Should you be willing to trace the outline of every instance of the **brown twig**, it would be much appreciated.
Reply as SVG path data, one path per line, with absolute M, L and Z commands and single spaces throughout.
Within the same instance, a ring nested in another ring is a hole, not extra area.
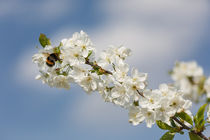
M 187 126 L 177 118 L 175 116 L 171 118 L 178 123 L 179 124 L 180 124 L 183 129 L 186 129 L 191 131 L 189 132 L 191 132 L 199 136 L 203 139 L 206 140 L 210 140 L 201 132 L 196 132 L 195 130 L 191 130 L 192 129 L 191 128 Z
M 181 125 L 181 129 L 185 129 L 189 130 L 193 133 L 199 136 L 205 140 L 210 140 L 201 132 L 196 132 L 195 130 L 191 130 L 191 128 L 187 126 L 174 116 L 173 118 L 172 116 L 172 119 Z M 112 72 L 109 71 L 104 69 L 98 65 L 97 64 L 96 62 L 90 62 L 88 58 L 86 58 L 86 60 L 85 64 L 89 65 L 94 69 L 100 69 L 98 70 L 102 71 L 103 74 L 111 74 L 112 76 Z M 136 90 L 139 95 L 143 97 L 145 97 L 142 92 L 141 92 L 138 90 Z
M 85 64 L 89 65 L 94 69 L 98 69 L 102 72 L 100 73 L 107 74 L 111 74 L 112 76 L 112 72 L 109 71 L 104 69 L 98 65 L 97 64 L 96 62 L 90 62 L 88 58 L 86 58 Z M 143 92 L 140 92 L 138 89 L 136 90 L 139 95 L 143 97 L 145 97 L 143 94 Z
M 109 71 L 102 68 L 101 66 L 97 65 L 97 63 L 95 62 L 90 62 L 88 58 L 86 58 L 85 64 L 90 65 L 93 69 L 97 69 L 100 70 L 101 73 L 106 74 L 111 74 L 112 76 L 112 72 Z

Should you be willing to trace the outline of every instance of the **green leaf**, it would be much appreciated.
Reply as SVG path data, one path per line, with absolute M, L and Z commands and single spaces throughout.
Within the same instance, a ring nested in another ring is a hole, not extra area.
M 210 98 L 207 98 L 206 102 L 209 103 L 210 103 Z
M 62 53 L 60 51 L 60 47 L 55 47 L 54 49 L 54 53 L 58 54 Z
M 54 49 L 54 53 L 59 54 L 61 54 L 61 50 L 60 49 L 63 45 L 61 41 L 59 45 L 60 46 L 55 47 Z
M 195 126 L 198 131 L 202 131 L 204 128 L 205 120 L 204 119 L 204 115 L 205 109 L 207 105 L 208 104 L 204 104 L 204 105 L 200 107 L 198 111 L 194 117 Z
M 95 73 L 97 71 L 95 70 L 88 70 L 92 73 Z
M 157 120 L 156 123 L 160 129 L 167 130 L 174 130 L 174 128 L 165 123 L 160 120 Z
M 90 51 L 89 52 L 87 58 L 89 58 L 93 52 L 92 50 Z
M 171 126 L 176 127 L 177 127 L 173 119 L 171 118 L 170 117 Z
M 174 74 L 173 73 L 173 70 L 169 70 L 168 73 L 170 75 Z
M 173 139 L 175 135 L 175 133 L 171 133 L 170 131 L 168 132 L 167 132 L 159 139 L 162 140 L 173 140 Z
M 134 101 L 133 104 L 135 106 L 139 106 L 139 101 Z
M 204 86 L 206 79 L 206 77 L 204 76 L 202 76 L 198 84 L 198 94 L 201 95 L 205 93 L 205 89 Z
M 191 132 L 189 132 L 189 134 L 190 140 L 202 140 L 202 138 L 195 134 Z
M 46 37 L 46 35 L 41 33 L 39 37 L 39 41 L 42 47 L 45 48 L 46 45 L 51 45 L 50 39 Z
M 181 118 L 181 119 L 187 122 L 192 125 L 193 125 L 193 121 L 191 117 L 186 113 L 184 111 L 179 113 L 178 113 L 175 115 Z
M 177 132 L 182 135 L 185 133 L 182 131 Z
M 195 84 L 194 80 L 192 76 L 188 76 L 189 83 L 190 82 L 193 86 Z

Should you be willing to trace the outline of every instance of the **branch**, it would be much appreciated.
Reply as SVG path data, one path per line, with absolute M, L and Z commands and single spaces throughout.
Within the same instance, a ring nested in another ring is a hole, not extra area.
M 97 64 L 96 62 L 90 62 L 88 58 L 84 59 L 86 60 L 85 63 L 85 64 L 89 65 L 94 69 L 96 69 L 101 70 L 99 71 L 103 74 L 111 74 L 112 76 L 112 72 L 109 71 L 104 69 L 98 65 Z
M 179 124 L 180 124 L 183 129 L 185 129 L 189 130 L 193 133 L 199 136 L 203 139 L 206 140 L 210 140 L 201 132 L 196 132 L 195 130 L 191 130 L 191 128 L 187 126 L 182 122 L 174 116 L 171 118 L 178 123 Z
M 177 123 L 181 125 L 181 129 L 185 129 L 188 130 L 193 133 L 199 136 L 203 139 L 206 140 L 210 140 L 201 132 L 196 132 L 195 130 L 191 130 L 191 128 L 187 126 L 182 122 L 174 116 L 175 117 L 172 117 L 173 120 L 177 122 Z M 104 69 L 98 65 L 97 64 L 96 62 L 90 62 L 88 58 L 86 58 L 86 62 L 84 62 L 88 65 L 89 65 L 94 69 L 99 69 L 102 73 L 103 74 L 111 74 L 112 76 L 112 72 L 109 71 Z M 144 97 L 143 93 L 138 90 L 136 90 L 139 95 L 143 97 Z
M 97 64 L 96 62 L 90 62 L 88 58 L 84 59 L 86 60 L 85 63 L 85 64 L 89 65 L 94 69 L 96 69 L 101 70 L 99 71 L 103 74 L 111 74 L 112 76 L 113 73 L 109 71 L 104 69 L 98 65 Z M 143 97 L 145 97 L 143 94 L 143 92 L 140 92 L 138 89 L 136 90 L 139 95 Z

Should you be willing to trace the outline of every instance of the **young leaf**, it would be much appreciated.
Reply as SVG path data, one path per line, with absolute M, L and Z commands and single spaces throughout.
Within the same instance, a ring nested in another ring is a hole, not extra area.
M 161 140 L 173 140 L 173 139 L 175 135 L 175 133 L 171 133 L 170 131 L 166 132 L 160 139 Z
M 61 54 L 61 50 L 60 49 L 63 45 L 61 41 L 59 45 L 59 46 L 54 48 L 54 53 Z
M 133 104 L 135 106 L 139 106 L 139 102 L 138 101 L 134 101 Z
M 204 87 L 206 79 L 206 77 L 204 76 L 202 76 L 198 84 L 198 94 L 201 95 L 205 93 L 205 88 Z
M 190 140 L 202 140 L 202 138 L 195 134 L 191 132 L 189 132 L 189 134 Z
M 191 117 L 186 113 L 183 111 L 181 112 L 176 114 L 176 116 L 181 118 L 183 120 L 187 122 L 192 125 L 193 125 L 193 121 Z
M 174 130 L 174 128 L 165 123 L 160 120 L 157 120 L 156 123 L 160 129 L 167 130 Z
M 182 135 L 185 133 L 182 131 L 177 132 Z
M 46 37 L 46 35 L 41 33 L 39 37 L 39 41 L 42 47 L 45 48 L 46 45 L 51 45 L 50 39 Z
M 89 52 L 87 58 L 89 58 L 93 52 L 92 50 L 90 51 Z
M 195 127 L 196 127 L 198 131 L 202 131 L 204 127 L 205 122 L 204 118 L 204 114 L 205 110 L 207 104 L 204 104 L 204 105 L 200 107 L 198 111 L 194 117 Z
M 171 117 L 170 120 L 171 126 L 176 127 L 177 127 L 173 119 Z
M 206 102 L 209 103 L 210 103 L 210 98 L 207 98 Z

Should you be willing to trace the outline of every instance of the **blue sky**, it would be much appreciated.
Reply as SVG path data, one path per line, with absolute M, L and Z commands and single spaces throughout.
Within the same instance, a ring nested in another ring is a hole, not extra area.
M 129 1 L 125 0 L 48 0 L 38 0 L 34 1 L 18 0 L 0 0 L 0 34 L 1 50 L 0 61 L 1 67 L 0 71 L 1 75 L 0 110 L 0 139 L 5 140 L 44 140 L 48 139 L 55 140 L 60 139 L 64 140 L 71 139 L 86 140 L 99 139 L 104 140 L 151 139 L 158 139 L 164 132 L 159 130 L 156 126 L 150 129 L 143 124 L 135 127 L 128 123 L 127 112 L 119 107 L 103 102 L 100 96 L 96 92 L 92 95 L 86 95 L 81 88 L 75 85 L 69 90 L 56 89 L 50 88 L 46 85 L 42 85 L 40 81 L 34 80 L 37 70 L 31 61 L 32 55 L 37 52 L 36 45 L 39 45 L 38 38 L 40 33 L 45 33 L 51 38 L 54 44 L 58 43 L 60 39 L 71 36 L 73 32 L 83 30 L 89 34 L 91 39 L 99 52 L 104 49 L 110 44 L 119 45 L 124 45 L 133 50 L 133 55 L 128 59 L 128 63 L 143 72 L 149 72 L 149 86 L 153 88 L 157 88 L 159 84 L 164 82 L 171 83 L 170 77 L 166 73 L 173 65 L 176 60 L 196 60 L 204 69 L 206 75 L 210 75 L 210 3 L 206 0 L 177 0 L 172 2 L 167 0 L 133 0 Z M 176 135 L 176 139 L 185 139 L 188 137 Z M 194 108 L 198 108 L 197 104 Z

